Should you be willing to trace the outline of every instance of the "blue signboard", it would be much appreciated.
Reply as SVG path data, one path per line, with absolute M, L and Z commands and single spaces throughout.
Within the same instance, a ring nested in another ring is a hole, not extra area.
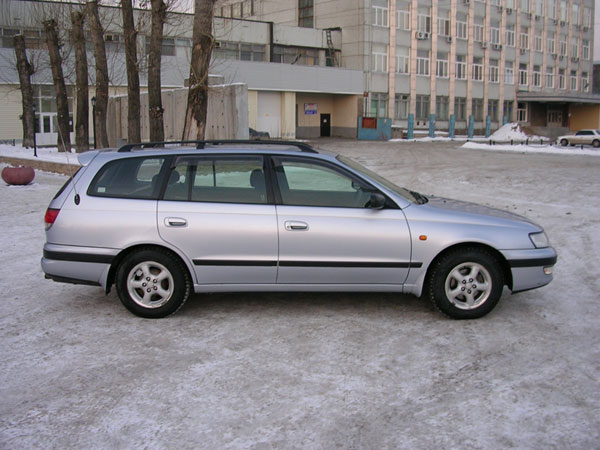
M 304 106 L 304 114 L 307 115 L 316 115 L 317 113 L 317 103 L 305 103 Z

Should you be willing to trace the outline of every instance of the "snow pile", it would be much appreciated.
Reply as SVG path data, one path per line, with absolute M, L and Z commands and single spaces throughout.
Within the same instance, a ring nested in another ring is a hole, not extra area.
M 37 159 L 34 155 L 34 148 L 26 148 L 20 145 L 12 146 L 13 145 L 0 144 L 0 156 L 26 159 L 55 162 L 69 164 L 78 164 L 77 155 L 73 153 L 58 152 L 57 147 L 43 148 L 37 147 Z
M 537 136 L 530 136 L 524 132 L 521 128 L 519 123 L 507 123 L 501 127 L 488 138 L 489 139 L 495 141 L 504 141 L 508 142 L 512 140 L 515 141 L 524 141 L 528 139 L 541 139 Z
M 511 145 L 511 143 L 490 145 L 486 143 L 470 141 L 460 147 L 470 149 L 496 151 L 504 151 L 520 153 L 543 153 L 550 154 L 600 156 L 600 151 L 588 146 L 583 148 L 578 147 L 570 148 L 549 145 L 521 144 Z

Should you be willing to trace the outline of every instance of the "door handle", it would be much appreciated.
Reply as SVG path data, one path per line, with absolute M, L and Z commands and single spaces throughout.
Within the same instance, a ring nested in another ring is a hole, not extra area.
M 309 227 L 307 223 L 298 221 L 286 221 L 285 224 L 285 229 L 288 231 L 305 231 L 309 229 Z
M 186 220 L 182 218 L 172 217 L 169 217 L 165 218 L 165 225 L 169 227 L 183 227 L 187 226 L 187 222 Z

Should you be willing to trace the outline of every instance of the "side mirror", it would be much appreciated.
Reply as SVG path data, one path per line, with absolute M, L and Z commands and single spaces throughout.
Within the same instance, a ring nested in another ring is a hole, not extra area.
M 381 209 L 385 206 L 386 200 L 385 196 L 380 193 L 376 192 L 371 194 L 370 200 L 367 205 L 368 208 L 375 209 Z

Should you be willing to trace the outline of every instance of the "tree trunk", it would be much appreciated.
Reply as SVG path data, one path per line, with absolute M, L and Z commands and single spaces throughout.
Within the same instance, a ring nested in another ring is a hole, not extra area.
M 22 98 L 23 113 L 21 117 L 23 129 L 23 146 L 28 147 L 33 147 L 34 143 L 35 121 L 35 115 L 33 99 L 33 91 L 31 83 L 31 77 L 34 72 L 34 66 L 28 61 L 26 53 L 24 35 L 15 35 L 13 40 L 20 83 L 20 87 Z
M 89 92 L 88 69 L 83 25 L 84 23 L 84 13 L 80 12 L 72 12 L 71 15 L 72 28 L 71 33 L 72 40 L 75 51 L 76 91 L 76 123 L 75 127 L 76 135 L 76 148 L 77 152 L 84 152 L 89 150 Z
M 43 22 L 44 29 L 46 36 L 46 42 L 48 50 L 56 97 L 58 134 L 57 143 L 59 151 L 63 151 L 70 152 L 71 145 L 70 140 L 69 114 L 67 93 L 64 78 L 62 67 L 62 58 L 60 52 L 60 46 L 56 20 L 52 19 Z
M 161 65 L 163 30 L 163 26 L 165 21 L 167 9 L 166 3 L 162 0 L 151 0 L 152 18 L 150 44 L 148 55 L 148 89 L 149 111 L 150 140 L 154 142 L 160 141 L 164 141 L 164 135 L 163 112 L 161 94 Z
M 196 139 L 200 140 L 204 139 L 207 115 L 208 97 L 208 74 L 211 55 L 214 44 L 214 38 L 212 34 L 212 23 L 215 0 L 195 0 L 195 7 L 193 31 L 193 43 L 188 98 L 184 131 L 184 139 L 190 138 L 190 133 L 193 119 L 196 125 Z
M 126 60 L 128 87 L 128 143 L 137 143 L 141 142 L 140 120 L 140 92 L 139 71 L 137 57 L 137 32 L 135 28 L 132 1 L 130 0 L 121 0 Z
M 96 82 L 96 91 L 95 95 L 96 99 L 95 114 L 96 129 L 94 131 L 98 147 L 103 148 L 109 147 L 107 129 L 107 118 L 108 88 L 109 82 L 107 60 L 102 27 L 99 16 L 97 0 L 92 0 L 87 2 L 87 9 L 90 20 L 90 25 L 94 49 Z

